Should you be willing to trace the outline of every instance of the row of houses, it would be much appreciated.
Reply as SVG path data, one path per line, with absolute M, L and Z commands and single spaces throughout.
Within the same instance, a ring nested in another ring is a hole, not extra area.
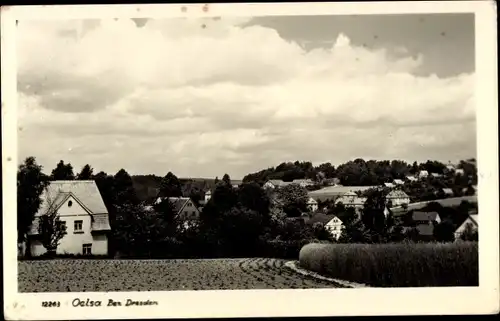
M 412 226 L 404 226 L 402 231 L 403 233 L 407 232 L 410 228 L 414 227 L 416 228 L 421 239 L 429 239 L 433 238 L 435 225 L 441 223 L 441 218 L 437 212 L 427 212 L 415 211 L 412 216 Z M 340 218 L 332 214 L 330 215 L 322 213 L 319 213 L 303 219 L 305 224 L 312 225 L 316 223 L 322 224 L 335 240 L 339 239 L 343 232 L 344 224 Z M 458 226 L 454 233 L 455 240 L 459 240 L 468 227 L 469 225 L 472 231 L 478 231 L 478 214 L 470 214 L 464 222 Z

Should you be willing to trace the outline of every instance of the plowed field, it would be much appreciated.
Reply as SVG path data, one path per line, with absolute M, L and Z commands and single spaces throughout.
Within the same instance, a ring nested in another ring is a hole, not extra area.
M 80 292 L 119 291 L 158 291 L 181 290 L 270 289 L 333 288 L 341 285 L 299 274 L 284 266 L 286 260 L 261 258 L 251 259 L 220 259 L 186 260 L 58 260 L 36 261 L 22 261 L 18 263 L 18 283 L 19 292 Z

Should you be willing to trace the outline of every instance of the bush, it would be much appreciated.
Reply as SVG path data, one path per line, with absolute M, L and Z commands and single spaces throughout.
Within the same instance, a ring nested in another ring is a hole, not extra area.
M 412 287 L 435 286 L 478 286 L 479 279 L 478 262 L 478 247 L 477 242 L 460 242 L 458 243 L 401 243 L 379 244 L 308 244 L 301 249 L 299 256 L 300 266 L 318 273 L 331 277 L 378 287 Z

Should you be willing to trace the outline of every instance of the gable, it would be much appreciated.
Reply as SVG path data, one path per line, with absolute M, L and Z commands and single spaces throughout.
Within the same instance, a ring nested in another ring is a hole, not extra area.
M 80 201 L 72 195 L 71 194 L 64 198 L 64 201 L 59 204 L 57 211 L 60 216 L 64 216 L 79 215 L 86 214 L 90 215 L 86 208 L 82 205 Z

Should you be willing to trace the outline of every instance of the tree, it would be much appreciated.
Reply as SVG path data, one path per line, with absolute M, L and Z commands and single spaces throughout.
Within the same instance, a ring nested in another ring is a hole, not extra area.
M 48 211 L 39 217 L 39 222 L 38 231 L 41 239 L 41 243 L 47 251 L 47 255 L 51 256 L 55 255 L 56 251 L 61 239 L 67 234 L 66 229 L 66 225 L 61 221 L 54 203 L 52 201 L 48 201 Z
M 453 242 L 455 239 L 454 233 L 455 229 L 452 223 L 453 222 L 451 222 L 447 220 L 443 220 L 443 221 L 435 226 L 433 231 L 434 239 L 439 242 Z
M 127 204 L 122 204 L 117 207 L 117 215 L 113 235 L 119 251 L 127 252 L 142 256 L 150 257 L 152 253 L 158 250 L 166 251 L 168 249 L 161 248 L 167 238 L 165 231 L 166 225 L 160 213 L 146 211 L 141 205 Z
M 269 219 L 270 204 L 270 200 L 268 194 L 261 188 L 259 184 L 255 183 L 244 183 L 237 189 L 238 201 L 241 207 L 249 209 L 257 212 L 261 214 L 265 223 L 267 223 Z
M 42 166 L 37 164 L 34 157 L 28 157 L 19 167 L 17 175 L 17 220 L 18 242 L 22 242 L 26 240 L 26 236 L 31 226 L 36 213 L 37 213 L 42 203 L 41 195 L 49 183 L 48 177 L 42 173 Z M 29 244 L 27 247 L 29 256 Z
M 172 172 L 168 172 L 167 174 L 162 180 L 160 184 L 160 195 L 163 197 L 181 197 L 182 195 L 182 189 L 181 184 L 179 180 Z
M 366 228 L 370 233 L 376 240 L 377 242 L 382 240 L 387 237 L 388 232 L 388 228 L 386 220 L 385 212 L 386 206 L 386 198 L 384 190 L 375 189 L 367 192 L 367 198 L 364 205 L 362 217 L 363 223 Z
M 229 186 L 231 186 L 231 181 L 230 177 L 227 173 L 225 174 L 224 175 L 222 179 L 223 183 Z
M 303 212 L 307 211 L 307 207 L 308 193 L 306 189 L 297 184 L 292 184 L 284 186 L 278 189 L 276 193 L 279 200 L 283 205 L 283 208 L 286 214 L 290 217 L 296 217 L 300 216 Z
M 66 164 L 65 164 L 63 160 L 60 160 L 55 169 L 52 170 L 51 177 L 52 180 L 74 180 L 75 178 L 72 165 L 70 163 Z
M 77 174 L 77 179 L 80 180 L 88 180 L 92 179 L 93 173 L 93 168 L 88 164 L 86 164 L 82 169 L 78 175 Z
M 177 232 L 179 227 L 179 223 L 180 223 L 178 219 L 177 214 L 172 203 L 169 199 L 164 199 L 159 203 L 154 206 L 155 212 L 159 214 L 162 220 L 165 225 L 165 236 L 175 236 Z
M 116 194 L 116 199 L 117 205 L 128 204 L 133 204 L 135 205 L 139 203 L 133 184 L 132 178 L 130 176 L 123 168 L 115 174 L 114 179 L 114 190 Z

